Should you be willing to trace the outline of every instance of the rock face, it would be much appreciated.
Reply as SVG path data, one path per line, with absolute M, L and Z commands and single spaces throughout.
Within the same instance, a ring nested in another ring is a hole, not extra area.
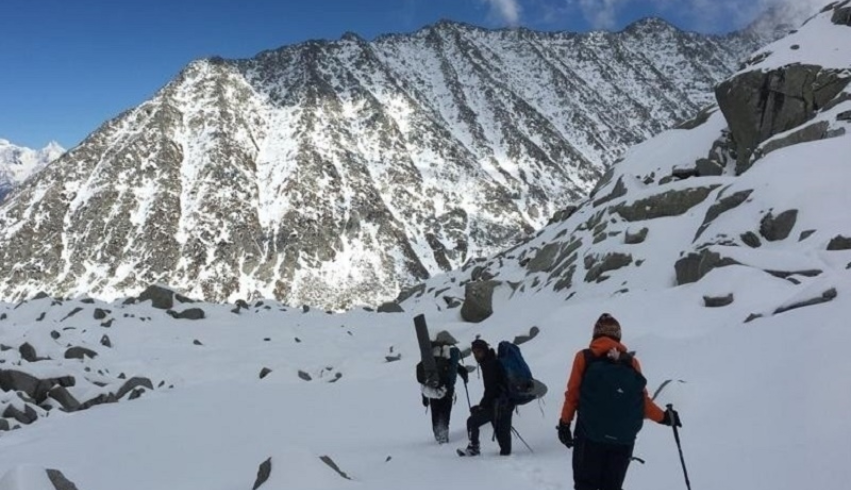
M 751 166 L 751 157 L 759 144 L 773 136 L 799 126 L 813 118 L 817 112 L 844 90 L 851 80 L 848 76 L 837 70 L 825 69 L 816 65 L 797 64 L 765 72 L 757 70 L 745 72 L 718 85 L 715 92 L 719 106 L 728 122 L 733 138 L 737 145 L 737 174 L 745 171 Z
M 501 283 L 498 281 L 481 281 L 467 284 L 465 288 L 465 300 L 461 309 L 461 316 L 466 322 L 478 323 L 485 320 L 493 314 L 493 297 L 494 291 Z
M 335 42 L 310 42 L 265 52 L 246 60 L 209 59 L 193 62 L 150 100 L 108 122 L 26 184 L 0 207 L 0 299 L 16 300 L 42 288 L 57 294 L 128 295 L 158 281 L 169 284 L 201 299 L 219 301 L 266 296 L 288 303 L 338 308 L 392 300 L 400 288 L 500 249 L 588 193 L 606 165 L 614 162 L 627 147 L 681 121 L 711 102 L 711 87 L 733 71 L 738 60 L 764 41 L 747 32 L 721 37 L 683 32 L 658 20 L 644 20 L 618 33 L 538 33 L 527 30 L 486 30 L 444 21 L 409 35 L 382 36 L 371 42 L 350 34 Z

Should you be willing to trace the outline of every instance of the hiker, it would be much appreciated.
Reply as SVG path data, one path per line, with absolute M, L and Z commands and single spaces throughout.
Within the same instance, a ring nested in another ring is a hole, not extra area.
M 454 388 L 457 376 L 461 377 L 464 383 L 468 382 L 468 371 L 460 362 L 460 353 L 457 347 L 437 342 L 432 342 L 432 351 L 434 355 L 438 374 L 438 383 L 430 386 L 427 382 L 422 362 L 417 365 L 417 378 L 421 385 L 422 401 L 423 405 L 431 410 L 432 427 L 435 439 L 440 445 L 449 442 L 449 426 L 452 407 L 455 393 Z
M 636 436 L 646 417 L 660 424 L 681 426 L 678 413 L 674 410 L 664 411 L 651 400 L 646 389 L 646 380 L 641 374 L 640 364 L 621 342 L 621 326 L 615 318 L 606 313 L 600 316 L 594 327 L 590 348 L 579 352 L 575 356 L 565 395 L 565 401 L 557 429 L 560 442 L 573 450 L 572 464 L 575 490 L 621 490 L 632 456 Z M 574 435 L 571 434 L 570 425 L 577 411 L 578 417 Z
M 459 453 L 466 456 L 475 456 L 480 454 L 480 444 L 479 437 L 480 427 L 488 423 L 493 425 L 496 438 L 500 448 L 500 455 L 510 455 L 512 442 L 511 438 L 512 416 L 514 405 L 508 398 L 506 373 L 494 350 L 483 340 L 477 339 L 472 342 L 472 352 L 481 369 L 484 387 L 484 394 L 479 404 L 471 408 L 471 414 L 467 421 L 467 426 L 469 441 L 467 448 Z

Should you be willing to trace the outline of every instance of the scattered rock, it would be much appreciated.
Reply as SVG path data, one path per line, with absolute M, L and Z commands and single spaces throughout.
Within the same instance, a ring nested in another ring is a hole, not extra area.
M 462 306 L 463 302 L 458 298 L 453 297 L 449 296 L 444 296 L 443 298 L 447 305 L 448 310 L 449 309 L 453 309 Z
M 406 300 L 416 295 L 420 296 L 424 293 L 426 289 L 426 285 L 423 283 L 402 290 L 397 297 L 395 301 L 400 304 Z
M 627 189 L 623 181 L 623 177 L 619 177 L 612 192 L 608 195 L 600 198 L 594 201 L 593 206 L 598 207 L 601 205 L 624 196 L 627 194 Z
M 101 322 L 101 327 L 105 328 L 109 328 L 112 326 L 114 319 L 111 319 L 107 321 L 102 323 Z
M 380 305 L 377 310 L 380 313 L 404 313 L 404 309 L 397 303 L 393 301 L 389 302 L 386 302 Z
M 80 406 L 80 402 L 64 387 L 60 386 L 54 386 L 49 392 L 49 397 L 58 402 L 63 409 L 68 412 L 72 412 L 78 410 Z
M 461 316 L 465 321 L 473 323 L 478 323 L 485 320 L 493 314 L 493 296 L 494 290 L 502 283 L 498 281 L 481 281 L 469 283 L 465 286 L 465 299 L 461 311 Z
M 49 298 L 49 296 L 46 292 L 40 291 L 42 292 L 38 292 L 32 299 L 33 301 L 38 300 Z
M 851 27 L 851 6 L 837 8 L 834 12 L 831 19 L 832 23 L 843 26 L 847 26 Z
M 37 318 L 36 321 L 39 322 L 43 321 L 46 316 L 46 312 L 42 312 Z
M 690 253 L 685 257 L 678 260 L 675 265 L 677 284 L 682 285 L 697 282 L 712 270 L 716 268 L 740 264 L 736 261 L 729 258 L 722 258 L 719 253 L 705 249 L 697 253 Z
M 23 424 L 28 425 L 34 422 L 38 419 L 38 413 L 27 403 L 23 412 L 10 403 L 2 414 L 2 417 L 7 418 L 12 418 Z
M 528 271 L 533 273 L 540 272 L 550 272 L 554 266 L 554 262 L 561 248 L 561 244 L 557 243 L 549 243 L 537 252 L 534 258 L 528 263 L 526 267 Z
M 796 44 L 794 44 L 790 46 L 791 51 L 792 50 L 798 50 L 800 49 L 800 45 Z
M 702 177 L 713 176 L 719 176 L 723 175 L 724 170 L 724 166 L 717 161 L 705 158 L 700 158 L 696 163 L 697 171 L 698 175 Z
M 6 313 L 2 313 L 1 315 L 0 313 L 0 321 L 5 321 L 8 317 Z
M 783 279 L 787 279 L 791 276 L 798 275 L 806 277 L 815 277 L 822 274 L 824 271 L 816 269 L 812 269 L 810 270 L 788 271 L 766 270 L 767 273 L 773 276 Z
M 433 343 L 439 345 L 455 345 L 458 343 L 457 339 L 453 336 L 447 331 L 443 330 L 443 331 L 438 332 Z
M 108 348 L 112 348 L 112 344 L 110 339 L 107 335 L 103 335 L 100 341 L 100 344 Z
M 257 490 L 269 479 L 272 470 L 272 466 L 271 457 L 259 465 L 256 479 L 252 490 Z
M 619 269 L 627 266 L 633 263 L 633 258 L 631 254 L 609 253 L 603 257 L 601 261 L 597 263 L 586 273 L 585 282 L 591 282 L 595 281 L 600 282 L 604 273 Z
M 54 331 L 51 331 L 50 335 L 52 339 L 57 340 L 61 337 L 61 335 L 58 331 L 52 330 Z
M 200 320 L 205 318 L 205 313 L 203 309 L 197 308 L 190 308 L 178 313 L 173 311 L 174 310 L 169 310 L 169 314 L 175 319 Z
M 851 110 L 847 111 L 845 111 L 841 113 L 839 113 L 836 117 L 837 121 L 851 121 Z
M 272 370 L 266 367 L 263 367 L 260 372 L 259 374 L 259 378 L 261 379 L 265 378 L 268 374 L 272 373 Z
M 805 240 L 811 236 L 817 231 L 815 230 L 806 230 L 802 232 L 801 233 L 799 237 L 799 242 Z
M 81 302 L 79 303 L 88 304 L 94 304 L 95 302 L 96 301 L 92 298 L 85 298 L 78 300 Z
M 4 352 L 12 349 L 12 347 L 1 344 L 0 345 L 0 352 Z
M 83 359 L 87 357 L 91 359 L 96 358 L 97 354 L 95 351 L 84 347 L 76 346 L 70 348 L 66 350 L 64 355 L 65 359 Z
M 725 296 L 716 297 L 706 296 L 703 297 L 705 306 L 710 308 L 723 307 L 730 305 L 734 302 L 734 296 L 732 293 Z
M 61 471 L 53 469 L 47 469 L 46 472 L 49 479 L 53 485 L 56 490 L 78 490 L 77 486 L 63 475 Z
M 681 190 L 674 190 L 639 200 L 629 205 L 622 204 L 611 210 L 627 221 L 632 222 L 649 220 L 658 218 L 682 215 L 698 204 L 704 201 L 713 190 L 719 186 L 698 187 Z
M 755 320 L 763 317 L 763 315 L 761 314 L 750 314 L 746 319 L 744 323 L 749 323 Z
M 311 381 L 312 379 L 312 377 L 307 373 L 301 370 L 299 370 L 298 373 L 299 378 L 300 378 L 305 381 Z
M 194 345 L 198 346 L 202 346 L 203 344 L 199 340 L 195 339 L 193 342 Z
M 770 212 L 762 219 L 760 229 L 760 234 L 767 240 L 771 242 L 783 240 L 787 238 L 796 224 L 798 214 L 798 210 L 787 210 L 776 217 Z
M 838 294 L 836 288 L 832 288 L 820 294 L 821 296 L 782 307 L 775 310 L 773 314 L 781 314 L 792 310 L 824 303 L 829 302 L 836 298 Z
M 566 221 L 568 219 L 579 209 L 578 206 L 569 206 L 562 210 L 556 212 L 549 221 L 548 225 Z
M 752 248 L 757 248 L 761 247 L 762 243 L 759 237 L 756 233 L 750 231 L 740 235 L 740 239 L 741 239 L 743 243 Z
M 80 307 L 76 307 L 66 316 L 59 321 L 63 322 L 67 319 L 77 314 L 78 313 L 84 309 Z
M 626 232 L 624 239 L 624 243 L 630 245 L 639 244 L 644 242 L 648 236 L 649 230 L 646 226 L 634 234 L 629 231 Z
M 792 146 L 804 143 L 826 139 L 831 137 L 830 124 L 828 121 L 820 121 L 806 126 L 793 132 L 785 137 L 770 141 L 764 144 L 758 153 L 758 157 L 761 158 L 775 151 Z
M 832 251 L 851 250 L 851 238 L 840 235 L 838 235 L 829 242 L 827 249 L 828 251 Z
M 94 319 L 97 320 L 102 320 L 106 318 L 111 312 L 112 311 L 103 309 L 99 308 L 96 308 L 94 312 Z
M 310 307 L 307 305 L 303 305 L 302 308 L 303 313 L 308 313 L 310 311 Z
M 29 362 L 36 362 L 40 360 L 35 349 L 32 345 L 28 343 L 24 343 L 18 348 L 21 358 Z
M 9 431 L 10 427 L 8 421 L 2 418 L 0 418 L 0 431 Z
M 397 354 L 399 355 L 391 356 L 385 356 L 385 358 L 386 362 L 390 363 L 391 362 L 396 362 L 401 360 L 401 354 Z
M 536 326 L 533 326 L 529 331 L 528 335 L 523 335 L 515 336 L 513 343 L 518 346 L 523 344 L 533 339 L 540 333 L 540 329 Z
M 351 478 L 337 466 L 337 465 L 329 456 L 325 455 L 320 457 L 320 460 L 330 467 L 332 469 L 343 478 L 347 480 L 351 480 Z
M 151 380 L 145 377 L 133 377 L 125 382 L 118 391 L 115 396 L 116 400 L 123 398 L 126 394 L 138 388 L 143 387 L 148 389 L 153 390 L 153 384 Z
M 708 209 L 703 221 L 695 236 L 695 242 L 709 226 L 716 219 L 721 215 L 731 210 L 736 208 L 745 202 L 752 194 L 753 190 L 740 191 L 719 200 Z
M 151 285 L 138 297 L 138 301 L 142 302 L 150 300 L 154 308 L 165 310 L 169 310 L 173 308 L 174 304 L 174 293 L 173 291 L 157 285 Z

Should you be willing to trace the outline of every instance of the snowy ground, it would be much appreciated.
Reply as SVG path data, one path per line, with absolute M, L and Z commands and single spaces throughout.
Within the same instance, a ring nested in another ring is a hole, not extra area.
M 514 424 L 535 451 L 533 455 L 516 439 L 513 457 L 498 458 L 496 445 L 486 440 L 481 460 L 457 459 L 453 448 L 465 445 L 463 423 L 467 410 L 462 390 L 455 406 L 450 445 L 438 447 L 431 438 L 429 419 L 421 407 L 413 368 L 417 355 L 411 315 L 358 312 L 339 315 L 261 310 L 236 316 L 223 307 L 204 306 L 211 318 L 193 323 L 174 320 L 146 306 L 127 306 L 126 311 L 145 312 L 153 318 L 145 325 L 119 320 L 109 331 L 115 346 L 89 362 L 169 380 L 175 388 L 155 390 L 138 399 L 66 415 L 58 412 L 26 428 L 0 435 L 0 475 L 26 464 L 59 469 L 82 490 L 221 489 L 251 488 L 259 463 L 272 456 L 273 471 L 264 489 L 362 488 L 385 489 L 471 486 L 496 489 L 572 487 L 568 450 L 558 444 L 554 433 L 572 353 L 588 342 L 594 318 L 607 310 L 623 321 L 626 344 L 638 351 L 652 388 L 666 379 L 685 380 L 666 389 L 660 398 L 677 404 L 685 423 L 681 437 L 694 488 L 840 489 L 851 477 L 851 420 L 846 416 L 851 405 L 851 364 L 841 348 L 851 337 L 847 325 L 851 304 L 839 301 L 742 324 L 752 305 L 742 303 L 711 311 L 693 300 L 715 281 L 761 285 L 754 271 L 737 267 L 715 271 L 701 283 L 663 292 L 560 307 L 557 297 L 531 296 L 477 326 L 457 322 L 457 310 L 428 315 L 432 330 L 447 328 L 465 344 L 478 334 L 493 342 L 539 326 L 542 333 L 522 348 L 536 375 L 552 388 L 543 405 L 523 407 Z M 630 489 L 678 488 L 684 485 L 671 430 L 651 423 L 643 430 L 635 452 L 648 464 L 633 464 L 627 482 Z M 39 305 L 21 306 L 0 328 L 0 339 L 7 340 L 22 329 L 8 324 Z M 328 454 L 353 480 L 345 480 L 318 459 Z M 344 374 L 336 383 L 318 375 L 326 366 Z M 851 278 L 848 273 L 839 284 L 839 295 L 851 294 Z M 481 394 L 481 382 L 473 375 L 470 390 L 474 402 Z M 389 363 L 383 360 L 392 345 L 402 361 Z M 27 331 L 33 337 L 55 326 L 46 323 Z M 308 383 L 296 375 L 299 368 L 313 375 Z M 264 380 L 257 377 L 262 366 L 274 369 Z

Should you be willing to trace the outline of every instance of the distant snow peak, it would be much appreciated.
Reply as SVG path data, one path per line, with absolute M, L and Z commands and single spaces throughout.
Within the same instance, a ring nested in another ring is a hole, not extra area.
M 65 151 L 57 142 L 51 141 L 43 149 L 37 150 L 15 145 L 8 140 L 0 138 L 0 203 L 4 200 L 5 196 L 25 180 L 45 167 L 50 163 L 60 157 Z
M 542 33 L 524 29 L 489 30 L 446 21 L 409 35 L 382 36 L 371 42 L 351 36 L 335 42 L 313 41 L 263 52 L 253 59 L 234 61 L 215 58 L 191 63 L 152 99 L 109 122 L 48 172 L 28 181 L 0 211 L 0 298 L 13 299 L 44 290 L 63 295 L 85 293 L 110 298 L 134 293 L 159 281 L 211 301 L 274 297 L 287 303 L 341 308 L 393 299 L 401 288 L 504 249 L 545 224 L 557 213 L 588 194 L 605 170 L 631 146 L 685 120 L 712 101 L 712 88 L 736 69 L 740 60 L 759 47 L 752 36 L 706 36 L 682 31 L 653 18 L 619 33 Z

